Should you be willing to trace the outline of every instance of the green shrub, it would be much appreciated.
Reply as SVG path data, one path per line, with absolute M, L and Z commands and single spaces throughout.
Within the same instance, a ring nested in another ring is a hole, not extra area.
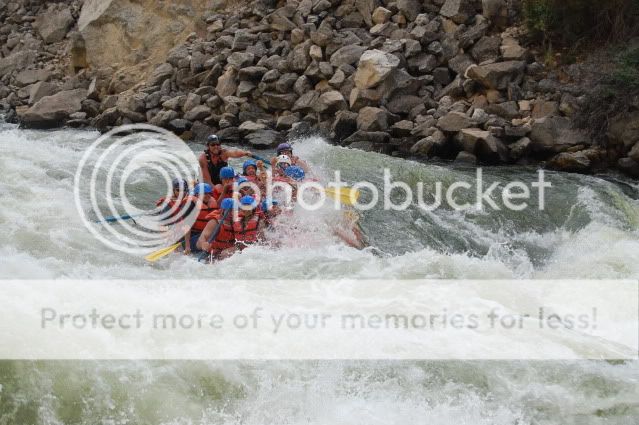
M 639 0 L 524 0 L 523 7 L 524 19 L 531 34 L 546 43 L 554 41 L 566 45 L 582 42 L 605 41 L 609 42 L 624 40 L 635 35 L 639 34 Z

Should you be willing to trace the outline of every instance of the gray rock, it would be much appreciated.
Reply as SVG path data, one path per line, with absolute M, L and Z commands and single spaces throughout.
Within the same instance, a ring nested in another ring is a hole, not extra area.
M 449 18 L 455 22 L 460 24 L 465 22 L 468 20 L 469 16 L 467 5 L 467 2 L 460 0 L 446 0 L 442 6 L 439 13 L 443 16 Z
M 527 155 L 531 145 L 531 141 L 528 137 L 524 137 L 514 143 L 508 145 L 510 156 L 512 160 L 516 161 Z
M 356 72 L 354 76 L 354 81 L 357 88 L 361 89 L 365 89 L 374 87 L 383 81 L 393 70 L 397 68 L 400 62 L 398 58 L 394 55 L 377 50 L 368 50 L 361 55 Z
M 205 105 L 199 105 L 194 107 L 190 110 L 184 114 L 184 119 L 191 121 L 195 121 L 202 120 L 208 117 L 212 113 L 209 107 Z
M 457 74 L 463 76 L 470 65 L 475 65 L 475 63 L 468 55 L 464 54 L 458 54 L 453 58 L 448 61 L 448 67 L 452 70 Z
M 31 107 L 17 114 L 21 123 L 28 127 L 49 128 L 58 126 L 73 113 L 81 111 L 82 107 L 81 103 L 86 97 L 87 91 L 84 89 L 74 89 L 76 90 L 65 91 L 57 93 L 51 96 L 43 97 Z
M 312 89 L 312 86 L 309 79 L 306 76 L 302 75 L 296 81 L 294 85 L 294 90 L 298 95 L 302 96 L 308 92 Z
M 438 62 L 437 58 L 434 55 L 426 53 L 421 53 L 408 59 L 408 67 L 410 71 L 421 75 L 428 74 L 437 66 Z
M 342 65 L 353 65 L 358 62 L 361 56 L 367 49 L 366 47 L 357 45 L 347 45 L 342 47 L 333 53 L 330 58 L 330 62 L 332 66 L 338 67 Z
M 428 136 L 428 137 L 421 139 L 413 145 L 410 149 L 410 153 L 414 155 L 422 157 L 429 158 L 436 156 L 444 149 L 445 139 L 436 138 L 432 136 Z
M 303 94 L 296 100 L 294 105 L 292 109 L 293 112 L 299 111 L 304 113 L 312 110 L 316 102 L 319 97 L 318 93 L 314 91 L 308 91 Z
M 107 109 L 99 115 L 92 121 L 92 125 L 98 129 L 98 130 L 103 131 L 110 127 L 115 125 L 120 115 L 116 107 L 112 107 Z
M 46 12 L 38 16 L 34 23 L 34 27 L 45 42 L 46 43 L 56 43 L 62 41 L 75 21 L 68 8 L 58 9 L 54 6 L 50 6 Z
M 186 100 L 186 96 L 182 95 L 178 96 L 176 96 L 163 102 L 162 105 L 164 109 L 170 110 L 174 110 L 176 111 L 181 110 Z
M 276 90 L 281 93 L 287 93 L 291 91 L 294 85 L 298 79 L 298 75 L 294 73 L 286 73 L 281 76 L 275 84 Z
M 375 8 L 379 6 L 378 2 L 375 0 L 355 0 L 355 6 L 358 11 L 361 15 L 363 17 L 364 21 L 369 28 L 373 26 L 372 18 L 372 14 Z
M 626 174 L 632 177 L 639 178 L 639 162 L 630 158 L 620 158 L 617 163 L 618 168 Z
M 285 94 L 278 93 L 272 92 L 266 92 L 262 94 L 258 103 L 261 107 L 267 110 L 291 110 L 297 99 L 296 95 L 291 93 Z
M 486 110 L 489 114 L 493 114 L 498 116 L 504 118 L 511 120 L 511 119 L 519 117 L 520 115 L 517 103 L 518 102 L 512 101 L 488 105 Z
M 499 56 L 500 53 L 501 37 L 497 36 L 484 36 L 478 41 L 474 44 L 471 50 L 471 54 L 474 59 L 479 63 L 489 60 L 496 60 Z
M 631 158 L 636 161 L 639 161 L 639 142 L 632 147 L 627 156 Z
M 47 82 L 40 82 L 33 84 L 30 88 L 28 104 L 32 105 L 37 102 L 44 97 L 53 95 L 60 91 L 60 87 L 55 84 Z
M 253 83 L 249 81 L 240 81 L 240 82 L 237 89 L 237 96 L 242 97 L 248 97 L 253 90 L 255 89 L 256 85 Z
M 483 85 L 485 87 L 500 90 L 506 89 L 510 83 L 519 84 L 522 80 L 525 67 L 525 62 L 519 61 L 509 61 L 470 67 L 466 72 L 467 76 Z
M 258 38 L 256 34 L 252 34 L 248 31 L 245 30 L 235 31 L 234 38 L 232 48 L 235 51 L 240 50 L 244 50 L 248 47 L 255 43 Z
M 395 114 L 407 114 L 416 106 L 424 103 L 422 98 L 412 95 L 398 95 L 393 97 L 386 107 L 389 111 Z
M 249 134 L 245 138 L 247 143 L 251 146 L 258 149 L 266 149 L 274 147 L 278 145 L 282 139 L 282 137 L 279 132 L 272 130 L 268 129 L 264 129 L 255 131 Z
M 456 132 L 461 130 L 472 126 L 472 120 L 462 113 L 458 112 L 449 112 L 449 113 L 440 118 L 437 122 L 437 127 L 444 131 L 451 132 Z
M 381 108 L 371 107 L 365 107 L 359 110 L 357 120 L 357 125 L 358 129 L 366 131 L 384 131 L 388 129 L 388 113 Z
M 477 163 L 477 159 L 475 155 L 471 153 L 463 151 L 460 151 L 454 161 L 456 163 L 474 165 L 478 164 Z
M 239 69 L 253 65 L 254 59 L 254 55 L 250 53 L 242 52 L 235 52 L 230 55 L 227 59 L 228 64 L 235 67 L 235 68 Z
M 10 73 L 17 69 L 23 69 L 31 65 L 35 62 L 37 55 L 35 51 L 27 50 L 22 50 L 24 51 L 19 51 L 8 56 L 0 58 L 0 77 Z
M 555 170 L 570 172 L 586 173 L 591 171 L 592 163 L 590 159 L 582 150 L 577 152 L 563 152 L 556 155 L 548 161 L 548 167 Z
M 192 123 L 188 120 L 184 119 L 174 119 L 169 122 L 167 126 L 168 129 L 178 134 L 180 134 L 188 130 L 192 127 Z
M 235 94 L 237 90 L 237 86 L 236 81 L 237 71 L 232 67 L 230 67 L 219 77 L 217 83 L 216 88 L 216 94 L 222 98 Z
M 563 117 L 547 117 L 534 121 L 532 125 L 531 132 L 529 136 L 532 142 L 531 147 L 534 152 L 561 152 L 573 146 L 582 144 L 587 145 L 591 144 L 590 139 L 584 131 L 578 130 L 572 128 L 570 119 Z
M 241 81 L 260 81 L 267 72 L 267 68 L 259 66 L 250 66 L 248 67 L 244 67 L 239 70 L 238 76 Z
M 333 113 L 339 110 L 347 109 L 347 105 L 345 100 L 342 94 L 338 91 L 328 91 L 321 94 L 313 106 L 314 110 L 319 113 L 327 113 L 325 114 Z
M 398 0 L 396 5 L 398 10 L 402 13 L 408 22 L 414 21 L 421 12 L 422 6 L 421 2 L 414 0 Z
M 296 123 L 300 120 L 299 114 L 293 113 L 295 114 L 282 115 L 277 119 L 276 130 L 280 131 L 289 129 Z
M 336 116 L 331 128 L 333 136 L 336 142 L 340 142 L 346 139 L 354 133 L 357 129 L 357 120 L 358 114 L 354 112 L 346 111 L 348 110 L 342 110 L 337 112 Z
M 173 66 L 169 63 L 164 63 L 157 66 L 147 81 L 147 86 L 153 86 L 162 84 L 166 80 L 172 77 L 174 71 Z
M 392 125 L 390 130 L 393 137 L 400 138 L 404 138 L 410 136 L 414 126 L 413 122 L 406 120 L 401 120 Z
M 183 106 L 183 112 L 187 112 L 191 110 L 195 107 L 201 104 L 201 96 L 198 95 L 193 93 L 189 93 L 187 96 Z
M 349 145 L 355 142 L 366 142 L 384 144 L 390 142 L 390 136 L 388 133 L 379 131 L 380 132 L 367 132 L 362 130 L 358 130 L 342 142 L 346 145 Z
M 39 69 L 37 70 L 25 70 L 18 73 L 15 78 L 16 83 L 20 86 L 24 86 L 36 83 L 42 81 L 47 81 L 51 75 L 50 71 L 43 69 Z

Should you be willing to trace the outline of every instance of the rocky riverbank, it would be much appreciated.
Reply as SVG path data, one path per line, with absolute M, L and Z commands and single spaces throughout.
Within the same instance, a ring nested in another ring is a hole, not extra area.
M 543 162 L 550 168 L 588 173 L 614 166 L 633 176 L 639 176 L 639 114 L 612 118 L 606 146 L 593 144 L 588 134 L 572 125 L 586 94 L 579 82 L 578 64 L 562 73 L 545 69 L 525 43 L 524 30 L 519 26 L 518 1 L 501 0 L 291 0 L 277 3 L 268 0 L 237 4 L 222 0 L 161 2 L 141 0 L 134 4 L 123 0 L 77 0 L 46 3 L 32 0 L 13 0 L 0 6 L 0 100 L 9 117 L 27 127 L 92 126 L 103 131 L 120 124 L 146 122 L 170 129 L 186 140 L 200 140 L 213 131 L 229 142 L 247 143 L 255 148 L 270 147 L 285 138 L 316 131 L 342 145 L 399 156 L 448 159 L 473 164 L 523 164 Z

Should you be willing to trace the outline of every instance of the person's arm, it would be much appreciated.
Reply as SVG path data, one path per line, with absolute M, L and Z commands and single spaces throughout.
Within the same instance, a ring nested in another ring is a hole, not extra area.
M 245 150 L 234 149 L 230 149 L 228 150 L 224 150 L 222 154 L 222 157 L 225 161 L 229 158 L 239 158 L 248 156 L 252 156 L 252 152 Z
M 303 160 L 298 157 L 296 157 L 296 165 L 303 169 L 305 173 L 309 173 L 309 169 L 310 171 L 308 164 Z
M 209 173 L 208 166 L 206 158 L 204 154 L 200 154 L 198 161 L 201 169 L 201 173 L 203 178 L 203 183 L 205 183 L 212 184 L 212 180 L 210 175 Z
M 191 236 L 191 230 L 189 229 L 184 236 L 185 240 L 185 244 L 184 253 L 185 255 L 189 255 L 191 252 L 191 246 L 190 242 Z
M 211 219 L 206 225 L 197 242 L 197 247 L 202 250 L 206 252 L 210 252 L 210 245 L 208 241 L 219 222 L 215 219 Z

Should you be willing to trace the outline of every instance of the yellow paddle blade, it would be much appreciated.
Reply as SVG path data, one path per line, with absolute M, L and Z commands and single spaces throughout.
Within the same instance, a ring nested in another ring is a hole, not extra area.
M 349 205 L 353 205 L 359 198 L 360 194 L 359 190 L 354 189 L 345 187 L 337 188 L 330 187 L 325 189 L 325 193 L 330 197 L 334 199 L 339 199 L 342 204 Z
M 178 242 L 178 243 L 151 253 L 144 257 L 145 259 L 146 260 L 150 262 L 154 262 L 176 250 L 181 244 L 181 242 Z

